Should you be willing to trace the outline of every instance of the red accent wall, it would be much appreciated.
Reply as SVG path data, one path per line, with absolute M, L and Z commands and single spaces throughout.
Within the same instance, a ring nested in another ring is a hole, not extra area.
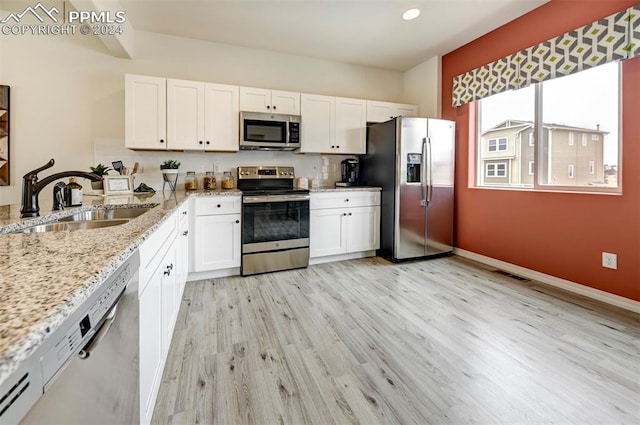
M 472 188 L 469 182 L 474 180 L 473 147 L 475 140 L 475 105 L 469 104 L 456 108 L 451 107 L 453 78 L 462 73 L 634 5 L 637 1 L 552 0 L 548 3 L 442 57 L 442 118 L 455 120 L 457 125 L 455 234 L 457 247 L 631 299 L 640 301 L 640 57 L 623 61 L 622 132 L 622 196 L 541 192 Z M 618 270 L 601 268 L 602 251 L 618 254 Z

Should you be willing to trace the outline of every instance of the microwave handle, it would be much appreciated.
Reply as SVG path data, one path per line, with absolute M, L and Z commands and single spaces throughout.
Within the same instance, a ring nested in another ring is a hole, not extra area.
M 290 143 L 290 127 L 291 123 L 290 121 L 286 121 L 285 128 L 286 126 L 286 134 L 285 143 L 288 144 Z

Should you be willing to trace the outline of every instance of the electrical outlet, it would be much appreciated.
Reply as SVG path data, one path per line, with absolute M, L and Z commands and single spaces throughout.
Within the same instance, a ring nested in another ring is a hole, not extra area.
M 602 252 L 602 267 L 616 270 L 617 268 L 617 255 L 613 253 Z
M 213 170 L 215 173 L 219 173 L 221 171 L 220 167 L 221 168 L 219 164 L 218 163 L 214 163 L 216 164 L 213 164 Z

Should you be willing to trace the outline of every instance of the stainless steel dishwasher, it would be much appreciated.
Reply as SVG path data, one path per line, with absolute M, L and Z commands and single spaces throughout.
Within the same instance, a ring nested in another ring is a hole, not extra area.
M 139 257 L 137 251 L 126 263 L 122 265 L 89 301 L 84 303 L 82 309 L 71 324 L 56 332 L 52 345 L 44 354 L 41 360 L 44 385 L 44 393 L 23 419 L 21 424 L 139 424 L 139 325 L 138 280 Z

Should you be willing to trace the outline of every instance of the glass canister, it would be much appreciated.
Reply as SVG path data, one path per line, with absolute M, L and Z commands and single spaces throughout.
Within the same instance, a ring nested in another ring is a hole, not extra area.
M 198 181 L 197 179 L 194 171 L 187 171 L 185 181 L 185 190 L 197 190 L 198 188 Z
M 222 189 L 233 189 L 234 187 L 234 181 L 230 171 L 225 171 L 222 179 L 221 184 Z
M 207 171 L 206 174 L 203 179 L 203 189 L 206 190 L 215 190 L 216 188 L 216 180 L 214 175 L 212 171 Z

